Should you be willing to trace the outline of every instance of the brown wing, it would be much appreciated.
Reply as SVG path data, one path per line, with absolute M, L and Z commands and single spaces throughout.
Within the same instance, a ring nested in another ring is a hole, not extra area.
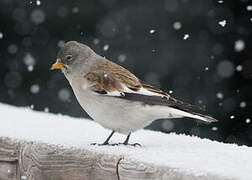
M 120 85 L 120 83 L 127 87 L 136 93 L 140 91 L 141 88 L 147 89 L 146 90 L 157 94 L 157 95 L 169 97 L 169 95 L 165 92 L 164 92 L 159 89 L 155 88 L 148 84 L 142 81 L 141 81 L 133 74 L 126 69 L 104 58 L 103 58 L 99 64 L 95 66 L 91 72 L 93 72 L 97 71 L 106 73 L 107 75 L 115 81 L 117 81 Z
M 84 76 L 87 80 L 93 84 L 91 87 L 91 89 L 97 92 L 101 92 L 105 91 L 109 93 L 111 93 L 115 91 L 122 92 L 123 92 L 123 88 L 120 82 L 121 81 L 116 80 L 114 77 L 107 73 L 103 71 L 99 70 L 95 71 L 92 71 L 88 73 Z
M 140 89 L 141 84 L 138 78 L 133 74 L 126 69 L 121 66 L 114 63 L 104 58 L 100 61 L 100 63 L 96 65 L 93 69 L 93 71 L 101 71 L 105 72 L 118 81 L 122 83 L 128 87 L 139 87 Z

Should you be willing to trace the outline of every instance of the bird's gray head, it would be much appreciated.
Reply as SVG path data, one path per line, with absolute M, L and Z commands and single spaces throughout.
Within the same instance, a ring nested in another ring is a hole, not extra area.
M 80 66 L 83 66 L 88 63 L 87 62 L 89 58 L 92 54 L 95 54 L 93 50 L 87 46 L 81 43 L 74 41 L 69 41 L 61 48 L 57 55 L 57 59 L 55 64 L 52 65 L 51 70 L 58 69 L 62 69 L 63 72 L 70 72 L 73 70 L 80 68 Z

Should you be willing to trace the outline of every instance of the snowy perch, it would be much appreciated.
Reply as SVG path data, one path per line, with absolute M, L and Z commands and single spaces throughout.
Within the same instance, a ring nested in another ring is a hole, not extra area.
M 67 180 L 71 179 L 76 180 L 116 179 L 127 180 L 131 179 L 196 180 L 227 180 L 231 179 L 244 180 L 248 180 L 252 179 L 252 148 L 244 146 L 239 146 L 232 144 L 226 144 L 190 136 L 171 134 L 166 134 L 144 130 L 139 131 L 135 133 L 131 140 L 133 142 L 140 142 L 144 147 L 113 146 L 91 146 L 90 143 L 97 142 L 102 142 L 110 132 L 104 129 L 92 121 L 45 113 L 35 112 L 26 108 L 17 108 L 0 104 L 0 180 L 30 179 L 39 180 Z M 120 135 L 116 135 L 111 141 L 117 142 L 125 139 Z

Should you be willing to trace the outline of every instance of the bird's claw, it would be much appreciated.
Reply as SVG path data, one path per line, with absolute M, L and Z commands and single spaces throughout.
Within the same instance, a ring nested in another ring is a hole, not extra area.
M 117 143 L 110 144 L 108 143 L 101 143 L 103 144 L 95 143 L 91 143 L 91 145 L 105 146 L 115 146 L 119 144 Z
M 113 144 L 105 143 L 100 144 L 96 143 L 91 143 L 91 145 L 106 146 L 117 146 L 122 145 L 129 146 L 127 145 L 136 147 L 139 146 L 137 147 L 142 147 L 142 145 L 138 143 L 129 144 L 128 142 L 128 144 L 124 143 L 111 143 Z

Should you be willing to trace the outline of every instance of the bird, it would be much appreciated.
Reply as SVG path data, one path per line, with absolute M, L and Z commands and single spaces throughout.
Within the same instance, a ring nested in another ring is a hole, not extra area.
M 204 111 L 205 108 L 183 102 L 174 98 L 169 94 L 141 80 L 128 70 L 121 66 L 99 55 L 87 45 L 76 41 L 69 41 L 60 49 L 57 55 L 56 62 L 49 68 L 52 70 L 60 69 L 63 73 L 70 84 L 75 95 L 80 105 L 93 120 L 105 128 L 113 131 L 103 143 L 97 145 L 114 145 L 109 142 L 115 132 L 127 135 L 125 142 L 116 144 L 133 145 L 141 145 L 138 143 L 130 144 L 129 140 L 132 133 L 147 126 L 157 119 L 169 119 L 187 117 L 196 119 L 207 122 L 218 122 L 215 118 L 198 113 Z

